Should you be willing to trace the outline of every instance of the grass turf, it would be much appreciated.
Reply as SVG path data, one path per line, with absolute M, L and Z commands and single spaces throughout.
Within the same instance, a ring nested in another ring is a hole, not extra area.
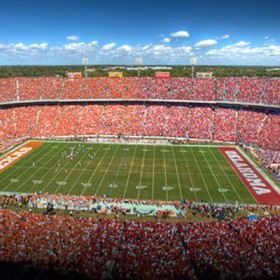
M 233 203 L 237 201 L 241 203 L 256 203 L 248 190 L 217 147 L 201 146 L 120 145 L 115 144 L 76 143 L 64 142 L 47 142 L 11 166 L 0 174 L 0 191 L 28 193 L 39 191 L 54 193 L 85 195 L 91 195 L 119 197 L 156 200 L 181 200 L 186 199 L 198 202 Z M 70 153 L 74 154 L 71 159 Z

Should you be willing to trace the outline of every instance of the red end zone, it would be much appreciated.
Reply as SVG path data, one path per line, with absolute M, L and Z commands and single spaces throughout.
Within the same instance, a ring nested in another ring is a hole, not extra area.
M 277 192 L 271 185 L 257 170 L 235 147 L 219 147 L 219 149 L 237 173 L 243 182 L 247 187 L 257 202 L 262 205 L 280 205 L 280 196 Z

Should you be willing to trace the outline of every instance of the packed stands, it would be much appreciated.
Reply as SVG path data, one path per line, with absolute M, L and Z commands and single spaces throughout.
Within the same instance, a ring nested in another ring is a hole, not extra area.
M 115 136 L 119 134 L 126 136 L 161 137 L 182 138 L 194 140 L 225 142 L 234 142 L 241 141 L 247 144 L 261 146 L 264 150 L 268 148 L 275 150 L 280 150 L 280 117 L 276 107 L 273 111 L 267 108 L 265 104 L 272 106 L 280 106 L 280 79 L 236 77 L 224 78 L 159 78 L 153 77 L 133 78 L 90 78 L 70 79 L 59 77 L 51 77 L 29 78 L 6 78 L 0 79 L 0 99 L 2 106 L 0 113 L 0 122 L 1 150 L 16 142 L 20 139 L 41 137 L 50 138 L 57 136 L 94 135 Z M 5 102 L 31 101 L 28 106 L 6 107 Z M 247 103 L 257 104 L 255 108 L 247 108 Z M 32 104 L 33 101 L 40 101 L 40 104 Z M 223 102 L 230 103 L 226 108 Z M 69 105 L 69 101 L 76 101 Z M 239 105 L 235 107 L 237 101 Z
M 24 212 L 17 212 L 1 209 L 0 214 L 0 260 L 29 263 L 39 267 L 54 267 L 83 274 L 92 279 L 110 278 L 121 279 L 219 279 L 223 277 L 227 279 L 275 279 L 280 276 L 279 259 L 279 244 L 278 236 L 280 216 L 259 217 L 256 221 L 248 218 L 212 222 L 188 223 L 172 224 L 168 222 L 148 222 L 113 220 L 64 216 L 58 216 L 50 214 L 41 215 Z
M 214 95 L 215 81 L 214 79 L 206 78 L 195 78 L 197 79 L 193 79 L 193 91 L 192 100 L 207 100 L 212 101 L 210 100 L 215 100 Z
M 223 141 L 234 142 L 238 142 L 238 140 L 236 134 L 236 126 L 238 113 L 236 110 L 229 108 L 217 108 L 215 109 L 214 122 L 214 140 L 220 141 L 225 142 Z
M 280 150 L 280 143 L 279 139 L 280 131 L 280 117 L 279 113 L 267 112 L 261 110 L 224 108 L 218 107 L 178 105 L 135 105 L 113 104 L 99 104 L 79 105 L 52 105 L 20 107 L 0 110 L 0 131 L 3 141 L 16 138 L 25 137 L 39 138 L 42 136 L 48 138 L 56 136 L 95 135 L 117 136 L 120 132 L 123 136 L 144 136 L 171 137 L 175 138 L 179 137 L 187 139 L 202 139 L 207 141 L 232 142 L 240 141 L 237 136 L 237 134 L 241 137 L 243 142 L 248 144 L 259 145 L 264 148 L 268 148 L 276 150 Z
M 260 130 L 262 129 L 266 115 L 264 112 L 262 112 L 251 110 L 240 110 L 238 115 L 237 130 L 240 135 L 245 143 L 250 143 L 254 144 L 258 143 L 259 135 Z
M 276 79 L 271 79 L 267 82 L 263 98 L 263 102 L 266 104 L 272 104 L 279 105 L 280 103 L 280 79 L 278 78 L 274 78 Z
M 190 118 L 189 114 L 190 110 L 188 106 L 177 105 L 179 106 L 174 106 L 170 107 L 168 116 L 167 121 L 166 137 L 180 137 L 184 138 L 188 137 L 188 134 L 190 122 Z
M 167 106 L 157 105 L 150 105 L 152 106 L 148 106 L 146 112 L 144 122 L 144 130 L 143 135 L 146 136 L 151 136 L 155 135 L 159 136 L 163 136 L 165 135 L 166 123 L 166 118 L 168 114 L 168 110 Z
M 226 101 L 231 102 L 235 101 L 249 103 L 263 104 L 280 105 L 280 79 L 255 78 L 240 77 L 242 78 L 196 78 L 192 79 L 188 78 L 167 78 L 162 79 L 153 77 L 133 78 L 135 77 L 113 78 L 89 78 L 71 79 L 58 77 L 24 78 L 4 78 L 0 79 L 0 102 L 7 102 L 14 101 L 56 99 L 62 100 L 69 99 L 134 99 L 145 100 L 149 99 L 164 100 Z
M 195 107 L 191 108 L 191 121 L 189 135 L 190 138 L 199 139 L 205 139 L 212 140 L 213 124 L 212 119 L 213 121 L 213 112 L 212 108 L 206 107 Z
M 279 110 L 271 111 L 264 108 L 250 108 L 216 105 L 209 105 L 206 101 L 235 102 L 280 105 L 280 79 L 248 78 L 228 78 L 206 79 L 173 78 L 169 79 L 145 78 L 93 78 L 72 80 L 56 77 L 43 78 L 10 78 L 0 79 L 0 102 L 35 100 L 59 100 L 51 104 L 39 104 L 31 103 L 26 105 L 1 107 L 0 114 L 0 143 L 16 143 L 16 139 L 67 136 L 117 136 L 120 132 L 123 136 L 154 137 L 165 137 L 224 142 L 233 142 L 242 141 L 250 145 L 259 146 L 264 149 L 263 164 L 280 163 L 280 117 Z M 7 210 L 0 210 L 0 261 L 27 262 L 40 267 L 56 267 L 83 274 L 92 279 L 105 278 L 126 279 L 266 279 L 280 277 L 280 255 L 278 234 L 280 221 L 279 216 L 262 217 L 255 221 L 245 218 L 208 223 L 182 223 L 178 225 L 159 221 L 156 223 L 148 222 L 77 218 L 48 215 L 36 215 L 25 212 L 14 212 Z M 202 101 L 206 104 L 187 103 L 178 103 L 185 100 Z M 60 101 L 81 99 L 71 105 Z M 113 103 L 109 99 L 123 99 L 123 102 Z M 199 207 L 197 211 L 208 213 L 204 207 Z M 9 203 L 18 203 L 12 197 Z M 145 102 L 154 98 L 158 102 Z M 91 98 L 92 102 L 82 101 Z M 166 100 L 179 100 L 170 103 Z M 100 102 L 95 99 L 106 99 Z

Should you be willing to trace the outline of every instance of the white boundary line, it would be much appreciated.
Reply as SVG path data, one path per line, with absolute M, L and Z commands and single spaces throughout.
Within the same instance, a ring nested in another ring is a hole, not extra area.
M 166 167 L 165 152 L 162 152 L 163 156 L 164 166 L 164 170 L 165 184 L 166 188 L 168 185 L 167 180 Z M 168 201 L 168 192 L 167 187 L 165 191 L 166 191 L 166 201 Z
M 25 180 L 24 184 L 33 177 L 34 174 L 36 174 L 39 170 L 43 169 L 43 168 L 46 164 L 47 163 L 53 158 L 62 150 L 65 148 L 63 146 L 60 150 L 59 148 L 59 151 L 54 154 L 56 155 L 53 155 L 50 159 L 46 161 L 44 165 L 37 169 L 36 172 L 31 175 L 33 176 L 31 176 L 26 180 Z M 58 174 L 57 175 L 53 177 L 43 189 L 44 190 L 54 178 L 56 178 Z M 44 173 L 43 177 L 39 177 L 41 178 L 40 179 L 44 178 L 44 176 L 48 174 L 49 173 Z M 58 159 L 55 163 L 55 164 L 59 162 L 60 159 Z M 68 162 L 67 162 L 64 166 L 68 164 Z M 33 187 L 34 185 L 29 188 L 29 189 Z M 22 184 L 20 187 L 23 186 Z M 16 192 L 18 189 L 17 187 Z M 51 152 L 51 149 L 50 150 Z
M 154 200 L 154 196 L 155 180 L 155 146 L 153 146 L 153 167 L 152 171 L 153 169 L 152 174 L 152 200 Z
M 145 146 L 142 160 L 141 169 L 139 181 L 139 184 L 138 185 L 140 186 L 142 182 L 143 172 L 145 159 L 146 151 L 146 144 Z M 140 191 L 140 187 L 138 188 L 137 199 L 139 199 L 141 190 Z
M 73 190 L 79 180 L 86 170 L 86 168 L 90 165 L 88 164 L 92 164 L 92 161 L 89 160 L 89 161 L 85 167 L 84 167 L 82 171 L 79 175 L 78 177 L 72 185 L 69 191 L 69 193 Z M 109 151 L 107 150 L 106 150 L 98 164 L 97 163 L 93 173 L 91 175 L 88 181 L 87 180 L 87 184 L 88 182 L 89 184 L 92 179 L 101 162 L 104 158 L 106 154 Z M 80 195 L 83 195 L 85 190 L 86 190 L 87 187 L 84 187 Z M 98 153 L 98 152 L 101 148 L 101 146 L 97 149 L 96 153 Z
M 242 154 L 251 165 L 266 179 L 279 195 L 280 195 L 280 189 L 268 176 L 254 161 L 250 159 L 250 157 L 238 146 L 234 146 L 232 147 L 236 147 L 238 151 Z
M 136 153 L 138 147 L 136 145 L 132 160 L 130 166 L 128 175 L 125 186 L 123 194 L 123 197 L 124 199 L 127 191 L 127 188 L 129 183 L 130 175 L 131 177 L 131 172 L 135 157 Z
M 9 177 L 15 173 L 19 168 L 22 168 L 22 166 L 19 166 L 15 168 L 16 169 L 12 171 L 7 177 Z M 33 154 L 33 155 L 27 162 L 31 161 L 35 156 L 35 154 Z M 30 169 L 28 168 L 25 169 L 27 170 L 20 174 L 21 177 L 25 172 L 28 172 L 26 171 Z M 4 178 L 0 180 L 0 182 L 1 182 L 6 178 Z M 42 157 L 42 158 L 38 160 L 40 161 L 44 158 Z M 32 155 L 33 151 L 29 154 Z M 46 147 L 45 147 L 44 150 L 48 148 Z M 21 159 L 23 159 L 22 157 L 19 161 L 19 163 Z
M 196 157 L 191 147 L 191 151 L 195 160 L 197 166 L 199 170 L 203 181 L 207 191 L 210 199 L 212 204 L 213 202 L 213 200 L 208 188 L 206 183 L 205 180 L 205 179 L 201 170 L 200 166 L 197 161 Z
M 25 145 L 30 142 L 32 141 L 23 141 L 22 143 L 17 145 L 10 150 L 7 151 L 0 155 L 0 159 L 1 159 L 7 156 L 11 153 Z M 34 141 L 37 142 L 45 142 L 43 141 Z
M 191 185 L 193 189 L 194 196 L 196 203 L 198 200 L 196 191 L 194 191 L 195 186 L 194 185 L 192 175 L 191 177 L 192 173 L 190 171 L 186 158 L 185 153 L 182 153 L 183 155 L 184 160 L 186 169 L 190 180 Z
M 110 161 L 104 174 L 100 182 L 94 195 L 96 196 L 106 176 L 108 172 L 109 168 L 110 167 L 112 162 L 114 159 L 116 154 L 119 149 L 119 146 L 115 151 Z
M 222 189 L 220 183 L 217 179 L 214 172 L 213 171 L 211 166 L 205 156 L 203 152 L 202 154 L 204 158 L 205 160 L 205 161 L 207 164 L 212 174 L 212 176 L 213 176 L 215 180 L 217 185 L 218 185 L 219 189 Z M 223 191 L 222 194 L 224 198 L 226 203 L 228 204 L 228 201 Z
M 220 168 L 224 174 L 232 188 L 236 194 L 242 204 L 244 204 L 243 200 L 242 199 L 238 193 L 232 182 L 229 178 L 227 174 L 221 166 L 220 162 L 219 161 L 216 156 L 211 149 L 208 148 L 208 149 L 211 153 L 213 157 L 214 157 Z
M 160 146 L 173 146 L 172 144 L 156 143 L 125 143 L 101 142 L 85 142 L 76 140 L 72 141 L 60 140 L 55 140 L 43 139 L 37 138 L 39 139 L 35 139 L 24 141 L 1 155 L 0 154 L 0 159 L 4 157 L 23 146 L 28 143 L 31 142 L 43 142 L 47 143 L 51 142 L 56 143 L 82 143 L 86 145 L 89 144 L 119 145 L 131 145 Z M 255 162 L 251 160 L 249 156 L 237 145 L 227 144 L 229 145 L 215 144 L 181 144 L 177 146 L 180 147 L 210 147 L 208 148 L 215 147 L 234 147 L 239 151 L 240 151 L 245 158 L 251 163 L 264 178 L 268 181 L 278 194 L 280 194 L 280 189 L 272 180 L 262 169 L 257 166 Z
M 114 145 L 133 145 L 152 146 L 168 146 L 187 147 L 235 147 L 235 145 L 229 144 L 225 145 L 219 144 L 184 144 L 174 145 L 170 143 L 164 143 L 165 142 L 157 143 L 140 143 L 134 142 L 136 143 L 130 142 L 122 142 L 124 143 L 118 142 L 109 142 L 111 141 L 105 142 L 107 141 L 101 142 L 94 142 L 96 141 L 90 142 L 86 142 L 75 140 L 55 140 L 41 139 L 38 139 L 34 140 L 30 140 L 27 142 L 42 142 L 67 143 L 82 143 L 86 145 L 89 144 L 102 144 L 109 145 L 107 144 Z M 153 140 L 157 141 L 157 139 L 147 139 L 147 141 L 153 141 Z M 101 140 L 104 138 L 100 138 Z M 163 140 L 165 141 L 167 142 L 167 140 Z
M 180 177 L 179 176 L 177 164 L 174 150 L 174 148 L 172 145 L 172 152 L 175 165 L 176 172 L 176 176 L 178 181 L 179 188 L 181 200 L 183 200 L 182 190 L 180 181 Z
M 64 181 L 70 176 L 77 166 L 83 159 L 85 156 L 86 158 L 87 153 L 84 153 L 84 154 L 80 159 L 74 166 L 75 167 L 71 168 L 71 170 L 63 180 Z M 58 186 L 54 192 L 57 193 L 58 191 L 61 187 L 59 184 Z M 84 168 L 82 172 L 81 171 L 81 175 L 83 173 L 85 168 Z M 49 185 L 47 185 L 43 190 L 48 186 Z M 74 188 L 73 187 L 73 184 L 72 187 L 70 189 Z M 70 190 L 67 191 L 70 193 Z M 50 180 L 49 184 L 51 182 Z M 90 162 L 89 160 L 89 162 L 88 165 Z
M 45 166 L 57 153 L 55 155 L 50 158 L 50 159 L 45 162 L 44 162 L 43 166 L 40 166 L 42 167 L 36 169 L 36 172 L 32 172 L 34 173 L 28 177 L 24 182 L 17 187 L 14 191 L 17 192 L 19 188 L 23 187 L 29 179 L 30 181 L 31 179 L 34 175 L 35 174 Z M 16 178 L 19 178 L 28 171 L 32 170 L 30 169 L 32 168 L 28 168 L 22 173 L 21 173 L 19 177 Z M 39 161 L 43 160 L 45 158 L 44 156 L 40 158 Z M 15 171 L 10 174 L 12 174 L 17 171 L 20 167 L 18 167 Z M 3 190 L 10 186 L 10 184 L 6 186 Z M 51 148 L 50 150 L 47 154 L 51 152 Z M 35 153 L 34 156 L 31 158 L 35 157 Z

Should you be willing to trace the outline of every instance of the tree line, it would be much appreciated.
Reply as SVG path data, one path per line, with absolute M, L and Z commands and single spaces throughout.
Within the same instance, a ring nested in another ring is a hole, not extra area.
M 84 76 L 84 65 L 72 65 L 50 66 L 27 66 L 0 66 L 0 78 L 15 77 L 45 77 L 57 76 L 66 77 L 68 72 L 82 72 Z M 240 77 L 244 76 L 251 77 L 266 77 L 270 78 L 275 77 L 280 77 L 280 68 L 264 66 L 203 66 L 197 65 L 195 68 L 195 73 L 200 72 L 212 72 L 214 77 Z M 179 66 L 175 65 L 169 70 L 156 70 L 148 68 L 140 71 L 140 77 L 153 77 L 157 71 L 169 71 L 171 77 L 191 77 L 192 71 L 191 66 L 188 65 L 184 66 Z M 94 71 L 88 73 L 88 77 L 108 77 L 108 67 L 112 67 L 114 65 L 95 65 L 88 68 L 94 68 Z M 114 68 L 114 71 L 122 71 L 124 77 L 138 77 L 138 70 L 127 70 L 123 64 L 122 66 Z

